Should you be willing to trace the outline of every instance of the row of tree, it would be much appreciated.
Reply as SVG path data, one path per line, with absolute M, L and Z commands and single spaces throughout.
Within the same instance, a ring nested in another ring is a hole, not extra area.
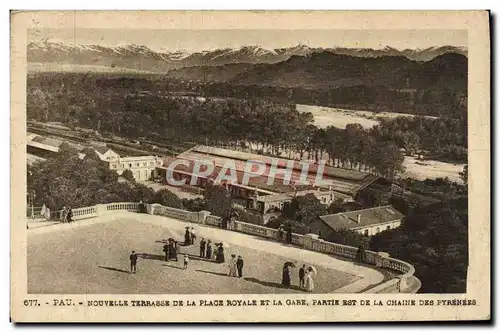
M 40 79 L 28 79 L 28 119 L 43 121 L 58 121 L 70 126 L 80 126 L 129 137 L 162 137 L 169 140 L 222 145 L 237 144 L 244 147 L 256 147 L 266 153 L 294 155 L 301 158 L 326 159 L 331 163 L 342 167 L 363 169 L 369 172 L 389 176 L 401 171 L 402 156 L 399 150 L 403 148 L 410 154 L 426 149 L 429 156 L 449 160 L 464 161 L 467 154 L 467 127 L 465 111 L 459 117 L 439 119 L 402 117 L 384 120 L 379 125 L 367 130 L 357 124 L 352 124 L 343 129 L 332 127 L 320 129 L 313 125 L 313 116 L 309 113 L 299 113 L 293 103 L 278 103 L 262 99 L 202 98 L 186 96 L 173 96 L 159 90 L 155 82 L 137 78 L 138 87 L 133 86 L 134 79 L 121 80 L 113 79 L 110 84 L 105 84 L 100 80 L 61 75 L 51 79 L 53 84 L 41 84 Z M 140 90 L 149 87 L 150 91 Z

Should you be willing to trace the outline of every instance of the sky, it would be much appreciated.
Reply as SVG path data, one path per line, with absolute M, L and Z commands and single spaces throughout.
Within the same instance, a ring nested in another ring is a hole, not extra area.
M 132 44 L 144 45 L 156 51 L 172 51 L 183 50 L 191 52 L 221 48 L 236 48 L 247 45 L 258 45 L 267 49 L 287 47 L 303 44 L 313 47 L 338 47 L 379 49 L 388 46 L 402 50 L 407 48 L 414 49 L 446 45 L 467 47 L 467 30 L 461 30 L 339 30 L 280 30 L 276 29 L 258 30 L 241 29 L 237 30 L 151 30 L 129 29 L 38 29 L 29 31 L 28 36 L 29 41 L 39 41 L 45 38 L 80 44 L 94 44 L 105 45 Z

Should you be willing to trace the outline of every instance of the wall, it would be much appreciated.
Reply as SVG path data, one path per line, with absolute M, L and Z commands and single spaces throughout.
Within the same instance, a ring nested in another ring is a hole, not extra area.
M 399 227 L 401 224 L 401 220 L 397 220 L 392 222 L 378 225 L 374 225 L 369 227 L 365 227 L 357 229 L 352 229 L 364 235 L 367 230 L 368 232 L 367 236 L 371 236 L 379 233 L 386 230 L 388 226 L 392 229 Z

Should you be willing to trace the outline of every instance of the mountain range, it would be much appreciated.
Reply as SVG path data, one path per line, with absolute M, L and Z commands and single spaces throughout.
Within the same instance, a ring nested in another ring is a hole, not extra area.
M 455 53 L 467 56 L 467 48 L 451 46 L 432 47 L 424 49 L 411 49 L 399 50 L 389 47 L 381 49 L 351 48 L 314 48 L 302 44 L 292 47 L 272 49 L 267 49 L 253 45 L 236 48 L 228 48 L 190 53 L 182 50 L 170 51 L 156 51 L 142 45 L 128 44 L 112 46 L 98 45 L 86 45 L 46 39 L 45 40 L 29 43 L 27 49 L 27 59 L 29 63 L 40 63 L 82 66 L 91 66 L 91 68 L 117 68 L 158 73 L 164 73 L 171 70 L 188 67 L 208 66 L 210 67 L 231 64 L 274 64 L 286 61 L 293 57 L 300 57 L 311 56 L 318 53 L 332 53 L 338 55 L 346 55 L 363 58 L 394 57 L 403 57 L 410 60 L 419 61 L 429 61 L 446 53 Z
M 230 64 L 218 66 L 209 66 L 187 67 L 169 71 L 166 76 L 182 80 L 201 81 L 215 83 L 228 83 L 232 86 L 262 86 L 288 88 L 299 88 L 312 90 L 323 89 L 332 89 L 343 87 L 365 86 L 370 87 L 383 86 L 394 89 L 419 89 L 448 88 L 454 90 L 466 91 L 467 82 L 467 57 L 457 53 L 447 53 L 424 62 L 411 60 L 403 56 L 385 56 L 370 58 L 336 54 L 331 52 L 323 51 L 304 56 L 292 56 L 288 60 L 277 63 L 267 64 Z

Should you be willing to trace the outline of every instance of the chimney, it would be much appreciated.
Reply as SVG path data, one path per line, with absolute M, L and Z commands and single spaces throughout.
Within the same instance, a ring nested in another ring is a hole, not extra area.
M 357 214 L 357 223 L 359 224 L 361 221 L 361 214 Z

